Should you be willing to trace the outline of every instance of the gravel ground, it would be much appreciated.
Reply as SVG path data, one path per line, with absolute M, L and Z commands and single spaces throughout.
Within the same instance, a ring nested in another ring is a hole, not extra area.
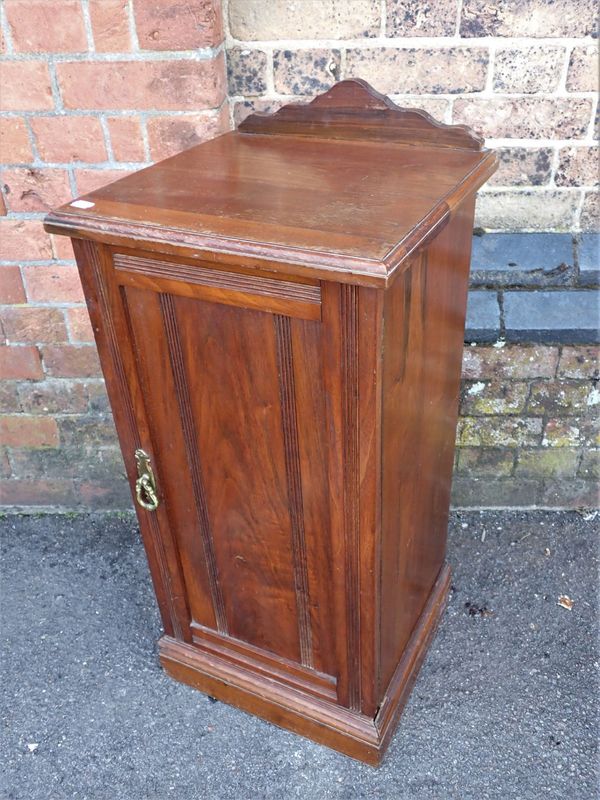
M 155 800 L 212 800 L 379 798 L 399 800 L 591 800 L 598 797 L 598 760 L 597 519 L 586 519 L 576 512 L 455 512 L 451 522 L 449 559 L 455 573 L 448 609 L 382 767 L 378 771 L 265 723 L 166 678 L 158 665 L 155 642 L 161 631 L 145 560 L 133 517 L 109 515 L 3 517 L 0 521 L 2 536 L 2 721 L 3 800 Z M 556 604 L 563 593 L 575 600 L 571 612 Z

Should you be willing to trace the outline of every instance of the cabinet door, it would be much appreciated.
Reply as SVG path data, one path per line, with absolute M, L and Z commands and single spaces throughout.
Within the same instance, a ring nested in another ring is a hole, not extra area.
M 130 480 L 136 481 L 134 450 L 141 446 L 151 457 L 160 503 L 156 511 L 138 511 L 167 633 L 211 652 L 325 697 L 335 697 L 337 674 L 334 610 L 334 544 L 330 535 L 330 473 L 324 369 L 321 285 L 317 282 L 279 280 L 263 275 L 246 275 L 234 267 L 217 270 L 187 262 L 77 242 L 77 254 Z

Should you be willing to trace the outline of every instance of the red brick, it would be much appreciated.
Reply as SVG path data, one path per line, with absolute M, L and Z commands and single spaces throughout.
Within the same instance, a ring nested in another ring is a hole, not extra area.
M 58 479 L 50 480 L 11 479 L 0 481 L 0 497 L 6 506 L 38 507 L 43 506 L 72 506 L 76 504 L 77 498 L 72 481 Z
M 9 447 L 23 447 L 32 448 L 57 447 L 59 442 L 58 429 L 55 419 L 44 416 L 7 415 L 0 417 L 0 440 Z
M 4 478 L 10 477 L 11 473 L 11 469 L 10 464 L 8 459 L 8 455 L 7 451 L 3 449 L 0 453 L 0 476 Z
M 94 337 L 92 327 L 86 306 L 81 308 L 71 308 L 66 311 L 67 315 L 70 333 L 70 340 L 77 343 L 84 342 L 94 342 Z
M 145 152 L 140 121 L 137 117 L 112 117 L 107 120 L 112 148 L 115 160 L 127 162 L 141 162 L 145 161 Z
M 87 51 L 87 45 L 81 5 L 77 0 L 5 0 L 5 10 L 12 37 L 14 51 L 19 52 L 49 52 L 58 53 Z
M 10 480 L 0 481 L 0 498 L 4 505 L 12 507 L 19 506 L 36 508 L 40 506 L 67 506 L 71 507 L 77 504 L 78 498 L 72 481 L 62 480 L 43 480 L 14 478 Z
M 25 292 L 19 267 L 15 265 L 0 267 L 0 303 L 5 304 L 9 304 L 22 303 L 26 301 Z
M 88 409 L 89 397 L 86 385 L 79 382 L 70 381 L 63 379 L 45 381 L 27 385 L 23 384 L 18 385 L 18 394 L 20 406 L 25 413 L 36 414 L 58 413 L 62 415 L 67 414 L 78 414 L 85 413 Z
M 193 110 L 219 106 L 224 98 L 224 63 L 222 54 L 213 59 L 199 60 L 92 63 L 88 62 L 69 62 L 57 64 L 56 68 L 60 87 L 65 106 L 69 108 L 86 109 L 108 109 Z
M 43 230 L 42 222 L 37 220 L 18 220 L 5 218 L 0 220 L 0 260 L 13 261 L 40 260 L 52 258 L 52 253 L 49 236 Z
M 61 309 L 26 307 L 12 307 L 2 310 L 0 317 L 4 334 L 8 343 L 30 344 L 39 343 L 55 343 L 67 341 L 67 331 L 64 316 Z
M 463 378 L 474 380 L 494 378 L 501 379 L 526 379 L 536 377 L 549 378 L 555 375 L 559 354 L 558 347 L 509 345 L 503 348 L 487 347 L 465 347 L 463 354 Z
M 221 42 L 223 38 L 221 3 L 217 0 L 191 0 L 187 2 L 173 2 L 173 0 L 134 0 L 135 21 L 140 48 L 148 50 L 192 50 L 196 48 L 213 46 Z
M 67 163 L 72 161 L 95 162 L 101 162 L 107 160 L 107 156 L 102 128 L 99 120 L 91 116 L 58 116 L 31 118 L 31 125 L 36 138 L 37 148 L 42 159 L 51 162 Z
M 0 380 L 0 412 L 11 414 L 21 412 L 24 410 L 20 403 L 19 392 L 19 387 L 25 387 L 30 388 L 31 384 L 13 380 Z
M 62 346 L 49 346 L 42 348 L 42 356 L 47 374 L 51 377 L 96 377 L 101 375 L 100 367 L 96 348 L 89 345 L 76 346 L 66 345 Z
M 453 122 L 465 124 L 489 137 L 535 139 L 539 138 L 564 139 L 581 138 L 586 135 L 591 116 L 592 103 L 590 99 L 577 97 L 543 97 L 529 96 L 525 98 L 459 98 L 454 102 L 453 113 Z
M 124 170 L 102 169 L 97 170 L 87 169 L 75 169 L 74 172 L 76 182 L 77 190 L 79 196 L 88 194 L 99 188 L 131 174 L 131 170 Z
M 2 62 L 0 66 L 0 84 L 2 88 L 0 95 L 0 111 L 31 111 L 52 109 L 54 105 L 48 68 L 46 64 L 41 62 Z
M 82 302 L 84 299 L 78 272 L 76 266 L 58 265 L 48 266 L 25 266 L 23 269 L 28 300 L 32 302 Z
M 127 7 L 127 0 L 91 0 L 89 6 L 95 50 L 99 52 L 127 52 L 131 50 L 131 40 Z
M 0 194 L 0 216 L 7 216 L 7 210 L 4 195 Z
M 32 152 L 28 134 L 25 122 L 23 118 L 0 118 L 0 154 L 4 163 L 25 163 L 32 160 Z
M 19 168 L 2 170 L 2 180 L 6 200 L 9 210 L 30 212 L 35 211 L 44 211 L 67 202 L 71 196 L 67 170 L 58 169 Z
M 53 252 L 55 258 L 63 260 L 74 260 L 74 254 L 72 244 L 70 238 L 65 236 L 51 235 L 50 236 Z
M 5 380 L 15 379 L 19 380 L 38 380 L 43 377 L 43 373 L 41 365 L 39 353 L 36 347 L 28 346 L 8 346 L 2 345 L 0 348 L 0 379 Z
M 213 111 L 182 117 L 158 117 L 149 119 L 147 124 L 151 156 L 152 160 L 161 160 L 206 140 L 214 137 L 228 129 L 229 125 L 226 111 L 218 112 Z

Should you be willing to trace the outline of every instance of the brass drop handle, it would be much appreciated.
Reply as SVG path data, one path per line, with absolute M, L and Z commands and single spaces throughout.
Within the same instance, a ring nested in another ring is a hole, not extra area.
M 148 454 L 143 449 L 136 449 L 135 454 L 138 476 L 135 486 L 136 494 L 136 500 L 141 507 L 149 511 L 154 511 L 158 507 L 159 502 L 154 475 Z

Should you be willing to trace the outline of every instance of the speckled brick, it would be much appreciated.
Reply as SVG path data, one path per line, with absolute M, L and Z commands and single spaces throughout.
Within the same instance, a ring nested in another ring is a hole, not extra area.
M 565 139 L 586 137 L 589 126 L 592 108 L 591 100 L 584 98 L 554 98 L 527 97 L 525 98 L 505 98 L 483 99 L 471 98 L 457 99 L 454 104 L 453 115 L 454 122 L 466 124 L 487 137 L 528 139 L 547 138 Z
M 253 113 L 273 113 L 281 107 L 287 101 L 279 100 L 270 100 L 255 99 L 251 100 L 238 101 L 234 105 L 233 120 L 236 127 L 248 116 Z M 297 102 L 301 102 L 300 97 Z
M 466 37 L 484 37 L 488 36 L 509 37 L 561 37 L 594 36 L 596 28 L 596 16 L 597 8 L 595 0 L 516 0 L 464 0 L 462 6 L 460 34 Z
M 600 231 L 600 195 L 597 190 L 593 190 L 585 192 L 580 218 L 580 226 L 583 231 Z
M 378 35 L 380 30 L 381 8 L 380 0 L 304 0 L 300 3 L 287 0 L 269 0 L 268 4 L 263 0 L 229 0 L 229 23 L 232 36 L 242 41 L 288 39 L 335 39 L 373 37 Z
M 596 449 L 588 449 L 583 452 L 581 461 L 578 472 L 579 477 L 588 478 L 600 479 L 600 450 Z
M 230 96 L 255 96 L 263 94 L 266 90 L 267 86 L 266 80 L 267 56 L 265 52 L 257 49 L 241 48 L 232 48 L 227 51 L 228 92 Z
M 576 418 L 559 418 L 557 419 L 551 419 L 546 422 L 542 439 L 542 446 L 547 447 L 576 447 L 582 443 L 582 431 L 580 421 Z
M 457 451 L 457 463 L 456 472 L 460 475 L 468 474 L 472 475 L 493 477 L 510 476 L 513 471 L 516 450 L 505 448 L 473 447 L 459 447 Z
M 568 91 L 596 92 L 598 89 L 598 49 L 597 45 L 588 45 L 590 46 L 574 47 L 570 57 L 566 82 L 566 87 Z
M 450 100 L 439 97 L 433 97 L 414 95 L 393 95 L 392 93 L 391 98 L 397 105 L 401 107 L 421 110 L 427 112 L 438 122 L 444 122 L 450 107 Z
M 562 447 L 553 449 L 536 448 L 532 449 L 523 449 L 518 451 L 515 475 L 519 477 L 549 477 L 562 478 L 575 477 L 580 457 L 579 449 Z
M 510 447 L 539 444 L 542 430 L 542 420 L 537 418 L 503 417 L 492 416 L 488 417 L 464 417 L 459 420 L 457 432 L 457 445 L 465 446 Z
M 534 93 L 539 92 L 552 92 L 556 90 L 559 82 L 565 55 L 564 47 L 544 46 L 534 46 L 525 48 L 499 48 L 495 53 L 493 86 L 495 91 L 504 92 Z
M 275 50 L 273 54 L 273 69 L 275 90 L 281 94 L 312 95 L 325 91 L 329 88 L 339 79 L 340 71 L 340 51 L 327 49 L 291 50 Z
M 549 189 L 535 192 L 495 189 L 479 192 L 476 203 L 475 226 L 492 231 L 497 230 L 518 231 L 525 227 L 530 230 L 543 231 L 568 231 L 573 230 L 580 201 L 580 193 L 576 191 L 557 191 Z
M 600 415 L 597 413 L 592 413 L 579 420 L 579 424 L 582 440 L 585 447 L 600 447 Z
M 430 0 L 426 3 L 419 3 L 414 0 L 387 0 L 387 11 L 386 32 L 389 37 L 424 36 L 453 36 L 456 27 L 458 6 L 456 0 Z
M 525 409 L 529 388 L 528 383 L 513 381 L 493 381 L 491 382 L 473 382 L 465 385 L 461 405 L 461 414 L 466 416 L 473 415 L 512 415 L 520 413 Z
M 583 381 L 545 381 L 532 383 L 530 396 L 527 406 L 528 413 L 541 416 L 568 416 L 579 415 L 587 411 L 587 403 L 593 388 L 591 382 Z
M 559 150 L 559 162 L 555 177 L 556 186 L 598 186 L 600 182 L 598 172 L 600 151 L 598 147 L 570 147 Z
M 559 351 L 557 347 L 539 346 L 507 345 L 501 348 L 485 346 L 479 347 L 465 347 L 463 354 L 463 378 L 471 380 L 502 379 L 522 380 L 539 377 L 548 378 L 554 377 L 559 359 Z
M 559 378 L 592 379 L 596 379 L 600 378 L 600 348 L 593 346 L 586 347 L 582 346 L 564 346 L 562 349 L 558 366 L 557 374 Z
M 484 90 L 489 56 L 487 49 L 478 47 L 453 47 L 451 48 L 401 48 L 351 49 L 347 51 L 345 77 L 362 77 L 383 93 L 448 93 L 453 94 L 474 92 Z
M 488 182 L 489 185 L 499 185 L 509 187 L 513 186 L 544 185 L 549 183 L 552 170 L 552 162 L 553 150 L 547 147 L 539 148 L 513 147 L 509 148 L 496 148 L 495 151 L 499 159 L 499 166 L 497 171 Z

